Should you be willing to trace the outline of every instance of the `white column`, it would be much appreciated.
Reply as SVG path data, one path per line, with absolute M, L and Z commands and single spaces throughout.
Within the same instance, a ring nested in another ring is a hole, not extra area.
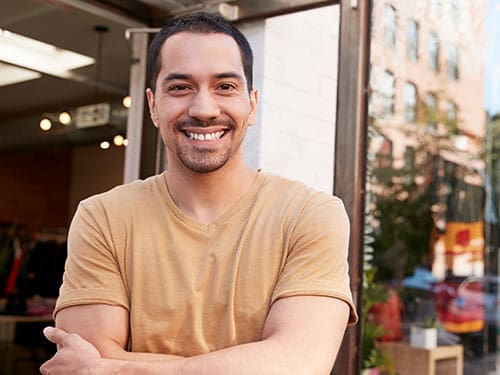
M 129 93 L 131 97 L 131 105 L 128 116 L 127 125 L 127 138 L 129 142 L 126 150 L 124 172 L 124 183 L 130 182 L 139 178 L 143 121 L 143 114 L 145 94 L 146 67 L 148 43 L 148 33 L 137 33 L 135 32 L 130 34 L 130 39 L 132 54 L 132 62 L 130 74 L 130 86 Z

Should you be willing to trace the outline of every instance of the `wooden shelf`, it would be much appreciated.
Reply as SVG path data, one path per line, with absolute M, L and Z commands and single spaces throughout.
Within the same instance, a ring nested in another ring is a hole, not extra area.
M 397 374 L 400 375 L 463 375 L 463 345 L 441 346 L 432 349 L 428 349 L 412 347 L 406 342 L 391 342 L 389 343 L 378 343 L 376 346 L 390 357 L 394 365 Z

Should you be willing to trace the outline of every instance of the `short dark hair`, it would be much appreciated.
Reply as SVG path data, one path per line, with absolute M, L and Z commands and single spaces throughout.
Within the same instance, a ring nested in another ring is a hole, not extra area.
M 147 66 L 148 72 L 148 81 L 151 89 L 155 91 L 156 81 L 161 68 L 161 64 L 160 51 L 166 39 L 175 34 L 182 32 L 188 32 L 202 34 L 219 33 L 228 35 L 233 38 L 239 47 L 248 90 L 251 91 L 253 84 L 253 55 L 250 44 L 246 38 L 235 26 L 218 16 L 203 12 L 199 12 L 172 20 L 161 29 L 153 39 L 149 47 L 148 62 Z

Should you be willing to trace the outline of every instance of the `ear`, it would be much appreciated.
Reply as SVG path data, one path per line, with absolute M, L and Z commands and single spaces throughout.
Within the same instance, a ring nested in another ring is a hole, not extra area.
M 248 115 L 248 125 L 253 125 L 255 121 L 256 114 L 258 101 L 258 91 L 254 88 L 250 93 L 250 111 Z
M 158 128 L 159 126 L 159 122 L 157 114 L 155 100 L 154 95 L 151 89 L 149 87 L 146 91 L 147 100 L 150 113 L 150 117 L 155 127 Z

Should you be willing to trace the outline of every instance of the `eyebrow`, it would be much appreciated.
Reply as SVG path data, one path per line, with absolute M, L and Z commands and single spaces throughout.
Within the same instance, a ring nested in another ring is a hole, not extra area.
M 190 80 L 194 77 L 190 74 L 180 73 L 172 72 L 174 73 L 170 73 L 163 79 L 162 84 L 164 84 L 170 81 L 177 80 Z M 230 78 L 234 78 L 240 81 L 241 82 L 245 82 L 245 81 L 242 75 L 236 72 L 232 71 L 227 71 L 229 72 L 224 72 L 216 74 L 214 77 L 218 79 Z
M 245 81 L 242 75 L 238 73 L 233 71 L 228 71 L 230 72 L 226 72 L 220 73 L 215 75 L 215 77 L 219 79 L 224 78 L 234 78 L 240 81 L 241 82 L 245 82 Z
M 188 74 L 178 73 L 170 73 L 163 79 L 162 84 L 174 80 L 187 80 L 192 79 L 192 75 Z

